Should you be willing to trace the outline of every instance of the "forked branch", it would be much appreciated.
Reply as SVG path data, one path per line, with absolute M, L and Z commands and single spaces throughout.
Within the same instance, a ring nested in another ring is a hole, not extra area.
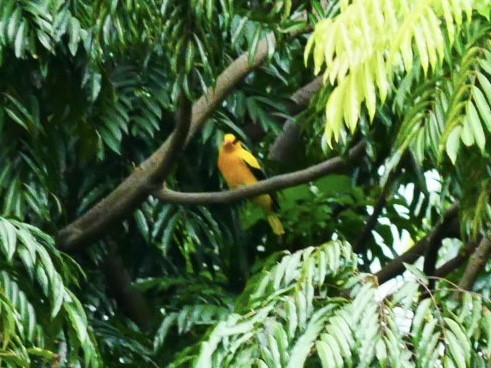
M 190 104 L 181 101 L 175 130 L 154 154 L 146 160 L 112 192 L 98 203 L 86 213 L 60 231 L 57 237 L 57 245 L 66 251 L 73 251 L 98 239 L 113 225 L 117 223 L 132 213 L 149 194 L 149 189 L 164 181 L 172 168 L 176 158 L 180 154 L 203 123 L 215 110 L 241 80 L 266 60 L 268 53 L 268 49 L 275 40 L 271 34 L 259 42 L 253 62 L 249 64 L 249 54 L 245 53 L 235 60 L 220 74 L 214 87 L 209 89 L 204 95 L 195 102 L 191 109 Z

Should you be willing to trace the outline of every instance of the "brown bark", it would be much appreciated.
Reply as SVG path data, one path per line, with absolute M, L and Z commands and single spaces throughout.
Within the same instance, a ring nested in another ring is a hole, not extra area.
M 426 252 L 429 247 L 439 246 L 439 245 L 444 238 L 454 236 L 459 236 L 459 231 L 458 208 L 455 206 L 446 212 L 442 220 L 435 228 L 432 233 L 424 237 L 406 252 L 384 265 L 380 271 L 375 274 L 379 281 L 379 285 L 384 283 L 405 271 L 404 263 L 413 263 Z
M 265 61 L 268 54 L 268 43 L 272 42 L 269 35 L 269 41 L 265 38 L 259 42 L 253 62 L 249 64 L 249 54 L 245 53 L 231 63 L 217 79 L 216 85 L 196 101 L 192 107 L 192 113 L 190 119 L 179 118 L 174 131 L 158 150 L 146 160 L 112 192 L 87 212 L 59 232 L 57 239 L 57 245 L 65 251 L 74 251 L 100 238 L 113 224 L 117 223 L 133 212 L 148 195 L 150 189 L 164 180 L 172 168 L 176 158 L 189 142 L 203 123 L 216 109 L 224 99 L 242 79 Z
M 232 190 L 216 192 L 189 193 L 178 192 L 165 188 L 160 188 L 152 192 L 156 197 L 168 203 L 185 204 L 195 204 L 229 203 L 256 196 L 260 194 L 267 193 L 272 191 L 305 183 L 316 179 L 343 168 L 349 160 L 352 160 L 362 155 L 365 150 L 365 144 L 362 140 L 350 150 L 347 160 L 339 156 L 305 169 L 285 174 L 275 176 L 252 185 L 242 187 Z
M 354 242 L 353 247 L 353 251 L 356 253 L 360 253 L 365 246 L 365 244 L 369 239 L 372 233 L 372 231 L 378 223 L 378 219 L 386 204 L 387 198 L 387 191 L 386 186 L 378 199 L 374 207 L 373 212 L 370 216 L 361 232 Z
M 300 126 L 294 121 L 289 119 L 284 123 L 283 131 L 275 140 L 272 146 L 271 146 L 268 158 L 272 160 L 286 164 L 296 161 L 296 157 L 298 154 L 299 148 L 302 144 L 300 130 Z M 318 77 L 295 92 L 291 97 L 291 103 L 288 107 L 288 111 L 290 115 L 296 115 L 307 107 L 314 94 L 320 90 L 322 86 L 322 77 Z
M 125 266 L 123 260 L 117 251 L 116 246 L 110 246 L 109 252 L 102 266 L 102 270 L 106 277 L 110 291 L 125 314 L 139 326 L 143 330 L 148 330 L 152 327 L 153 313 L 142 293 L 133 287 L 131 276 Z
M 491 237 L 483 238 L 471 256 L 459 284 L 459 287 L 465 290 L 471 290 L 476 280 L 479 273 L 484 267 L 491 254 Z
M 191 121 L 191 105 L 187 97 L 182 97 L 180 103 L 176 126 L 173 132 L 163 145 L 146 160 L 127 178 L 113 191 L 82 216 L 60 231 L 57 237 L 57 245 L 65 251 L 73 251 L 82 246 L 101 237 L 106 230 L 115 223 L 121 220 L 135 209 L 148 195 L 148 186 L 163 180 L 172 169 L 174 161 L 183 150 L 183 143 L 188 135 Z

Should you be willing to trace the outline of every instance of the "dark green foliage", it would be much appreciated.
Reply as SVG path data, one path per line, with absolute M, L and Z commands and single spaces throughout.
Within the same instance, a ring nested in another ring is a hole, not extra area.
M 490 350 L 489 267 L 481 273 L 474 287 L 479 294 L 453 293 L 453 286 L 442 281 L 431 299 L 420 300 L 419 287 L 428 281 L 409 265 L 416 277 L 387 297 L 381 297 L 374 278 L 357 270 L 375 271 L 430 232 L 449 206 L 459 200 L 462 239 L 445 242 L 443 261 L 463 248 L 466 240 L 489 235 L 489 149 L 491 85 L 490 29 L 487 5 L 476 0 L 473 18 L 461 23 L 450 42 L 446 19 L 440 26 L 445 37 L 445 57 L 427 69 L 415 45 L 411 70 L 379 69 L 391 75 L 386 91 L 375 87 L 372 102 L 361 107 L 352 134 L 341 126 L 338 145 L 330 148 L 324 139 L 326 106 L 337 85 L 327 86 L 300 105 L 290 97 L 314 79 L 312 65 L 303 61 L 309 34 L 325 19 L 338 17 L 352 1 L 132 0 L 0 0 L 0 367 L 190 367 L 249 367 L 412 366 L 484 367 Z M 268 41 L 268 59 L 235 87 L 207 120 L 177 160 L 165 185 L 179 191 L 205 192 L 226 189 L 216 167 L 217 151 L 225 133 L 235 133 L 263 163 L 267 176 L 304 168 L 336 156 L 346 157 L 346 150 L 361 139 L 367 142 L 366 155 L 347 164 L 340 172 L 278 192 L 280 216 L 287 233 L 280 239 L 272 234 L 263 213 L 248 201 L 207 206 L 167 204 L 150 195 L 136 209 L 81 252 L 68 255 L 57 250 L 54 239 L 59 231 L 91 209 L 162 145 L 174 128 L 178 96 L 183 92 L 194 101 L 216 82 L 219 74 L 246 51 L 253 61 L 261 39 Z M 272 146 L 288 119 L 299 126 L 296 161 L 279 163 L 267 160 Z M 363 234 L 374 208 L 382 201 L 382 209 L 372 228 Z M 449 277 L 457 283 L 464 270 L 460 267 Z M 430 173 L 441 186 L 428 186 Z
M 86 313 L 82 305 L 70 288 L 76 289 L 83 280 L 83 273 L 72 259 L 56 250 L 52 239 L 40 230 L 30 225 L 16 221 L 0 218 L 0 238 L 1 242 L 0 257 L 0 302 L 2 337 L 2 346 L 0 356 L 0 365 L 9 367 L 50 366 L 60 359 L 65 360 L 71 364 L 83 363 L 86 367 L 98 367 L 102 365 L 92 329 L 88 324 Z

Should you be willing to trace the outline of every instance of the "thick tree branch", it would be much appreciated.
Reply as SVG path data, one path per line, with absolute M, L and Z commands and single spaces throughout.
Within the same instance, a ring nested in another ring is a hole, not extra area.
M 405 271 L 404 263 L 414 263 L 418 258 L 424 254 L 427 248 L 439 245 L 444 238 L 449 237 L 455 237 L 459 236 L 459 229 L 458 210 L 458 206 L 452 206 L 445 214 L 441 222 L 437 225 L 432 233 L 424 237 L 406 252 L 384 265 L 380 271 L 375 274 L 379 280 L 379 284 L 382 284 Z
M 192 107 L 192 114 L 183 112 L 191 109 L 180 105 L 181 113 L 174 131 L 156 152 L 143 163 L 111 193 L 83 215 L 60 231 L 57 238 L 57 245 L 67 251 L 72 251 L 99 238 L 114 224 L 120 221 L 137 208 L 140 203 L 147 197 L 149 188 L 163 181 L 170 171 L 177 156 L 185 147 L 205 120 L 212 114 L 223 100 L 243 78 L 265 61 L 268 53 L 268 43 L 274 42 L 274 37 L 270 35 L 259 42 L 253 63 L 249 65 L 249 53 L 243 54 L 221 73 L 214 87 L 209 89 L 205 94 L 196 101 Z
M 301 145 L 300 126 L 292 120 L 288 118 L 283 127 L 283 131 L 275 140 L 270 149 L 268 158 L 272 160 L 284 163 L 295 162 L 296 148 Z M 322 77 L 320 76 L 296 91 L 290 98 L 291 102 L 288 106 L 288 111 L 290 115 L 295 115 L 297 114 L 307 107 L 313 95 L 319 91 L 322 86 Z
M 319 76 L 310 82 L 306 85 L 296 91 L 291 97 L 291 99 L 294 103 L 289 109 L 290 114 L 297 114 L 302 111 L 306 107 L 307 107 L 310 102 L 312 98 L 321 88 L 323 84 L 323 76 Z
M 355 253 L 360 253 L 363 248 L 364 248 L 372 233 L 372 231 L 378 223 L 378 219 L 382 211 L 386 204 L 387 198 L 387 184 L 383 190 L 376 203 L 373 209 L 373 213 L 371 214 L 364 227 L 354 242 L 353 249 Z
M 112 245 L 104 262 L 102 269 L 106 277 L 111 292 L 119 305 L 127 316 L 137 324 L 143 331 L 151 329 L 152 311 L 142 293 L 133 287 L 130 273 L 129 273 L 124 264 L 123 260 L 117 250 L 115 245 Z
M 459 284 L 459 287 L 465 290 L 471 290 L 477 278 L 478 274 L 484 267 L 491 254 L 491 237 L 483 238 L 471 256 Z
M 146 160 L 127 178 L 113 191 L 82 216 L 59 232 L 57 239 L 57 245 L 66 251 L 73 251 L 82 245 L 97 239 L 112 225 L 119 221 L 136 208 L 148 195 L 147 187 L 164 179 L 172 168 L 174 161 L 182 151 L 183 144 L 188 134 L 191 121 L 191 103 L 187 97 L 181 97 L 175 129 L 163 145 Z
M 196 132 L 206 120 L 217 108 L 221 103 L 231 92 L 240 81 L 259 66 L 264 63 L 268 55 L 268 47 L 275 47 L 275 39 L 272 32 L 258 43 L 257 49 L 252 64 L 249 63 L 249 52 L 243 54 L 233 62 L 218 76 L 215 86 L 208 89 L 209 90 L 194 103 L 192 113 L 193 117 L 190 130 L 186 142 L 187 145 Z
M 153 193 L 156 197 L 168 203 L 202 205 L 216 203 L 229 203 L 256 196 L 260 194 L 267 193 L 272 191 L 294 186 L 314 180 L 340 169 L 350 160 L 352 160 L 362 155 L 365 149 L 365 142 L 361 141 L 354 146 L 350 151 L 347 160 L 339 156 L 302 170 L 276 176 L 259 182 L 253 185 L 241 187 L 237 189 L 217 192 L 191 193 L 178 192 L 165 188 L 156 189 Z
M 428 276 L 430 276 L 428 284 L 428 289 L 434 289 L 435 285 L 435 280 L 430 277 L 435 275 L 436 268 L 436 264 L 438 257 L 438 253 L 442 245 L 442 241 L 446 236 L 447 229 L 441 226 L 437 226 L 432 234 L 424 254 L 423 272 Z M 457 216 L 458 212 L 458 205 L 454 205 L 446 216 L 453 216 L 453 215 Z

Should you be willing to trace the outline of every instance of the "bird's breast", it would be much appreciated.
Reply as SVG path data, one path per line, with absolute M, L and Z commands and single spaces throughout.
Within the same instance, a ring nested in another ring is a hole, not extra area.
M 227 153 L 229 152 L 222 151 L 219 155 L 218 164 L 219 169 L 228 185 L 231 189 L 244 185 L 249 185 L 254 184 L 257 180 L 249 168 L 240 157 L 236 152 Z

